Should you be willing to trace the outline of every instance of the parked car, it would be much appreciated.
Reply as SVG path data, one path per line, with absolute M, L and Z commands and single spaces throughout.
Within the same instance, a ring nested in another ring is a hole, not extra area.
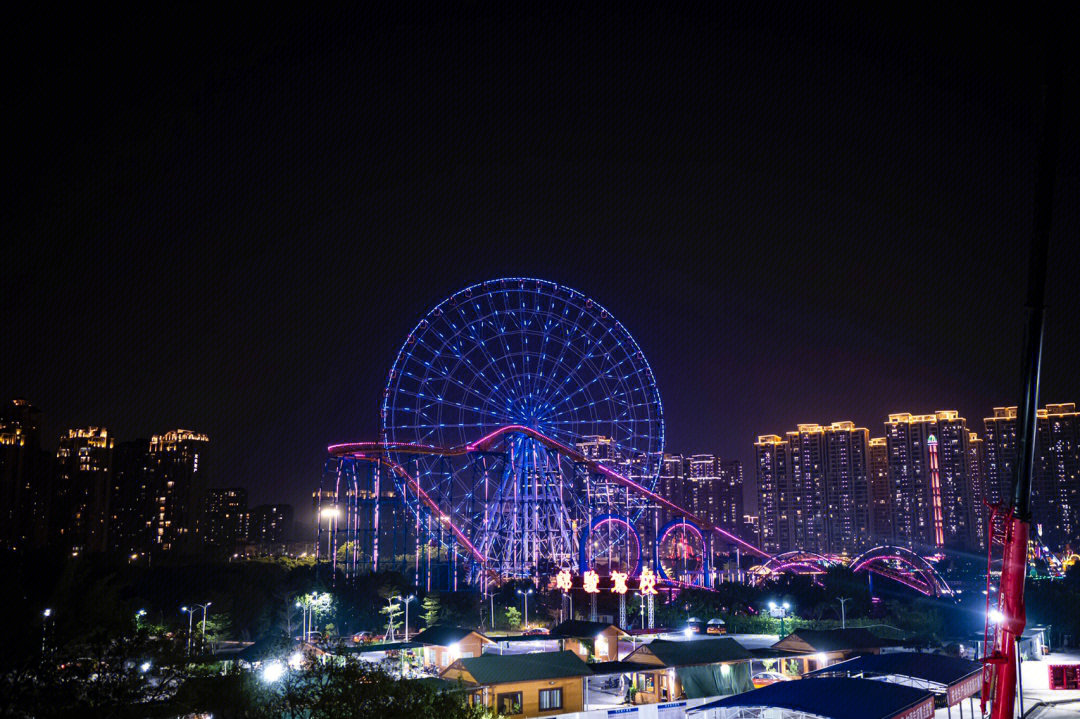
M 709 620 L 706 626 L 706 633 L 709 634 L 723 635 L 727 633 L 726 624 L 723 619 L 714 618 Z
M 522 633 L 525 635 L 548 635 L 551 631 L 545 627 L 535 627 L 526 630 Z
M 755 688 L 760 688 L 781 681 L 788 681 L 792 678 L 780 673 L 768 671 L 763 671 L 752 676 L 752 682 Z

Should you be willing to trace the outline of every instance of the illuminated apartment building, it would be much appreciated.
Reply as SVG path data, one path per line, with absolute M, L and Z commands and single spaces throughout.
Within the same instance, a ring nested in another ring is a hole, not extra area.
M 111 483 L 109 543 L 110 550 L 125 554 L 149 551 L 154 542 L 153 530 L 156 505 L 155 501 L 158 495 L 151 457 L 149 451 L 149 440 L 144 438 L 120 443 L 115 448 Z
M 150 462 L 155 488 L 151 533 L 155 545 L 164 550 L 174 550 L 193 545 L 199 539 L 200 527 L 205 534 L 204 517 L 207 486 L 205 472 L 200 469 L 200 456 L 205 453 L 209 441 L 207 436 L 187 430 L 179 429 L 151 437 L 149 449 Z
M 263 546 L 286 543 L 291 539 L 293 526 L 293 506 L 286 504 L 260 505 L 251 510 L 250 515 L 248 541 Z
M 107 545 L 108 507 L 112 458 L 114 441 L 105 428 L 89 427 L 72 429 L 60 438 L 56 455 L 56 473 L 54 478 L 50 530 L 53 541 L 76 554 L 86 551 L 104 551 Z
M 213 488 L 208 490 L 205 516 L 207 529 L 205 539 L 207 543 L 224 547 L 231 547 L 246 540 L 248 535 L 248 525 L 249 517 L 247 503 L 247 491 L 243 488 Z
M 40 412 L 25 399 L 17 398 L 0 407 L 0 549 L 14 550 L 32 546 L 43 546 L 47 540 L 47 525 L 51 493 L 52 459 L 40 444 Z
M 824 429 L 826 450 L 824 479 L 825 499 L 824 516 L 826 535 L 826 547 L 830 553 L 846 553 L 851 554 L 868 545 L 870 538 L 868 471 L 869 434 L 867 429 L 855 427 L 854 423 L 847 421 L 833 423 Z
M 892 507 L 888 467 L 889 469 L 887 442 L 885 437 L 870 438 L 868 445 L 868 480 L 870 535 L 877 544 L 891 544 L 893 540 L 892 531 Z
M 1080 422 L 1075 403 L 1049 404 L 1043 409 L 1037 410 L 1037 428 L 1035 470 L 1032 485 L 1031 507 L 1035 533 L 1055 551 L 1067 543 L 1075 547 L 1080 545 Z M 1010 499 L 1014 480 L 1016 449 L 1016 407 L 995 407 L 993 416 L 985 419 L 985 478 L 987 495 L 991 502 L 1000 503 Z
M 978 437 L 977 432 L 970 432 L 968 442 L 968 472 L 971 500 L 969 504 L 969 520 L 974 548 L 986 550 L 986 542 L 988 513 L 985 501 L 986 493 L 984 440 Z
M 793 505 L 796 501 L 790 469 L 791 449 L 787 441 L 776 435 L 761 435 L 755 444 L 755 463 L 758 494 L 758 523 L 761 548 L 770 553 L 786 551 L 794 546 Z
M 967 549 L 977 546 L 976 534 L 971 524 L 972 503 L 969 448 L 970 433 L 966 426 L 966 420 L 953 411 L 939 411 L 929 415 L 913 415 L 909 413 L 890 414 L 885 425 L 892 507 L 893 540 L 896 544 L 927 551 L 939 551 L 946 548 Z
M 853 553 L 868 545 L 870 524 L 867 476 L 868 468 L 868 431 L 849 422 L 837 422 L 830 425 L 801 424 L 782 439 L 777 435 L 762 435 L 755 444 L 760 532 L 764 548 L 771 552 L 803 550 L 832 554 Z

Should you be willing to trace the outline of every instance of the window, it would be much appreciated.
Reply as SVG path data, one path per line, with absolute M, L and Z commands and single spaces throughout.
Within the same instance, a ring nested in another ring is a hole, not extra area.
M 514 692 L 512 693 L 502 693 L 497 695 L 496 710 L 500 715 L 513 715 L 522 713 L 522 692 Z
M 562 709 L 562 688 L 554 688 L 552 689 L 543 689 L 539 691 L 539 710 L 544 711 Z

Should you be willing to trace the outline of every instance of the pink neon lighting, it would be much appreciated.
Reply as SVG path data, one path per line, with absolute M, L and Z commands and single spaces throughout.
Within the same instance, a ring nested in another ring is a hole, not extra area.
M 506 425 L 495 430 L 476 441 L 456 447 L 440 448 L 429 445 L 395 444 L 368 442 L 339 444 L 328 447 L 328 451 L 335 456 L 355 455 L 364 460 L 363 452 L 381 449 L 388 452 L 399 451 L 450 456 L 457 456 L 478 451 L 486 451 L 496 439 L 508 433 L 519 433 L 524 434 L 600 474 L 647 497 L 704 528 L 717 533 L 754 554 L 767 559 L 772 557 L 759 548 L 689 512 L 658 494 L 615 472 L 606 466 L 588 458 L 571 448 L 529 427 L 518 425 Z
M 929 456 L 930 474 L 931 482 L 933 522 L 936 547 L 942 548 L 944 543 L 943 536 L 943 520 L 941 490 L 938 462 L 938 442 L 931 434 L 927 442 Z

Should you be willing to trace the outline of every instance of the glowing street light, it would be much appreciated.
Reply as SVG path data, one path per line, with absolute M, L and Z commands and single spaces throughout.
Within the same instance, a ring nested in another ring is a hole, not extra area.
M 399 595 L 390 598 L 394 600 L 399 600 L 403 602 L 405 607 L 405 625 L 404 629 L 405 635 L 404 641 L 408 641 L 408 633 L 409 622 L 408 618 L 409 604 L 416 599 L 416 595 L 410 595 L 406 597 Z
M 279 661 L 271 661 L 264 666 L 262 670 L 262 678 L 264 682 L 269 683 L 277 682 L 285 673 L 285 666 Z
M 518 589 L 517 594 L 524 596 L 524 609 L 525 629 L 528 629 L 528 596 L 533 593 L 533 588 L 525 591 Z

